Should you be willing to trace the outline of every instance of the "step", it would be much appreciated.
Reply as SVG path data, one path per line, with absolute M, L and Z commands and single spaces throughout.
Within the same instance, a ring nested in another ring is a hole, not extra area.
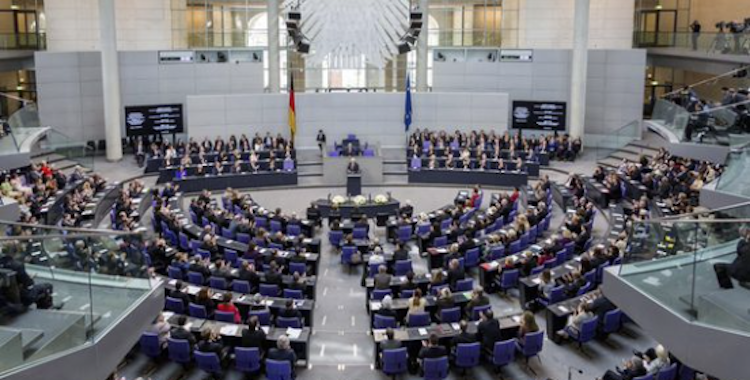
M 384 170 L 383 173 L 384 176 L 389 175 L 407 176 L 408 175 L 408 171 L 405 169 L 401 170 Z
M 384 185 L 401 185 L 408 184 L 408 177 L 404 175 L 399 175 L 385 174 L 385 172 L 383 177 L 384 183 Z
M 322 166 L 323 164 L 322 160 L 311 160 L 307 161 L 298 161 L 297 164 L 298 167 L 307 166 Z
M 62 155 L 54 153 L 42 153 L 42 154 L 35 156 L 32 160 L 35 164 L 39 164 L 43 161 L 46 161 L 48 163 L 53 163 L 66 159 L 66 157 Z
M 53 165 L 55 169 L 62 170 L 68 169 L 70 168 L 74 168 L 79 165 L 79 163 L 71 160 L 62 160 L 51 164 Z
M 616 151 L 609 156 L 612 158 L 616 158 L 622 160 L 622 159 L 626 159 L 630 161 L 637 162 L 639 161 L 642 155 L 641 154 L 626 152 L 628 151 Z
M 623 152 L 624 152 L 635 155 L 641 155 L 645 156 L 649 158 L 653 158 L 655 155 L 657 153 L 650 150 L 645 150 L 635 147 L 631 146 L 627 146 L 623 148 L 622 148 L 618 151 Z
M 303 177 L 318 177 L 322 178 L 323 177 L 323 173 L 321 172 L 298 172 L 298 178 Z
M 625 148 L 630 147 L 636 150 L 650 151 L 654 154 L 658 153 L 659 147 L 657 147 L 651 146 L 645 143 L 637 141 L 634 141 L 630 143 Z
M 607 167 L 614 168 L 618 168 L 622 160 L 623 159 L 611 158 L 606 158 L 597 162 L 599 163 L 597 164 Z
M 322 176 L 298 176 L 298 185 L 301 186 L 318 186 L 325 185 L 324 181 Z
M 297 170 L 299 175 L 304 174 L 318 174 L 322 175 L 323 173 L 323 167 L 321 166 L 298 166 Z

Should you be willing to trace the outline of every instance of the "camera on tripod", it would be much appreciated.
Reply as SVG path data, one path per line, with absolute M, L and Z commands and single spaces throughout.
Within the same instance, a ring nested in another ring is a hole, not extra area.
M 742 22 L 728 21 L 720 21 L 715 24 L 715 27 L 721 31 L 727 29 L 731 33 L 741 33 L 746 32 L 750 33 L 750 18 L 745 18 Z

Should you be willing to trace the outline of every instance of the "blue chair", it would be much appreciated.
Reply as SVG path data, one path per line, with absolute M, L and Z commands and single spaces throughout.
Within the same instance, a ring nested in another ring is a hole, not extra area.
M 416 235 L 423 238 L 429 235 L 431 231 L 431 225 L 428 223 L 424 223 L 422 224 L 418 224 L 417 227 L 416 231 Z
M 407 349 L 404 347 L 398 349 L 384 350 L 382 353 L 382 369 L 385 374 L 394 377 L 397 375 L 404 373 L 408 370 L 407 363 L 408 356 L 407 353 Z
M 457 292 L 463 292 L 470 291 L 472 290 L 474 286 L 472 278 L 467 278 L 465 279 L 456 281 L 456 285 L 454 291 Z
M 193 303 L 189 303 L 189 315 L 192 317 L 206 319 L 208 318 L 208 313 L 206 308 L 202 305 L 198 305 Z
M 502 245 L 499 245 L 492 247 L 490 251 L 490 255 L 489 260 L 496 260 L 504 257 L 505 255 L 505 247 Z
M 180 268 L 173 266 L 169 266 L 168 269 L 168 276 L 173 279 L 177 279 L 182 280 L 184 276 L 182 271 Z
M 279 294 L 279 290 L 278 285 L 272 284 L 260 284 L 259 289 L 259 293 L 264 296 L 271 297 L 277 297 Z
M 586 282 L 585 285 L 580 288 L 577 293 L 577 296 L 581 296 L 587 293 L 593 289 L 593 286 L 591 282 Z
M 488 358 L 492 364 L 496 373 L 499 372 L 502 367 L 507 365 L 514 361 L 516 348 L 514 342 L 516 341 L 513 339 L 503 341 L 495 342 L 493 349 L 492 356 Z
M 232 289 L 234 292 L 247 294 L 252 292 L 251 291 L 251 287 L 249 282 L 244 280 L 236 280 L 232 281 Z
M 386 317 L 375 313 L 373 321 L 373 328 L 378 329 L 393 328 L 397 327 L 396 319 L 393 317 Z
M 491 310 L 491 305 L 487 305 L 474 307 L 471 311 L 471 321 L 475 321 L 479 320 L 480 313 L 483 313 L 487 311 L 487 310 Z
M 209 278 L 209 286 L 216 289 L 225 290 L 228 288 L 227 280 L 225 279 L 226 278 L 213 276 Z
M 402 298 L 412 298 L 415 292 L 413 289 L 403 289 L 405 290 L 401 290 L 399 295 L 401 299 Z
M 190 250 L 193 254 L 197 254 L 197 250 L 201 247 L 202 243 L 201 241 L 191 239 L 190 242 Z
M 557 286 L 552 288 L 550 292 L 549 299 L 542 296 L 538 299 L 541 304 L 545 307 L 559 302 L 564 299 L 564 294 L 565 286 Z
M 672 363 L 667 367 L 660 370 L 657 375 L 656 380 L 676 380 L 677 378 L 677 363 Z
M 194 355 L 196 362 L 198 368 L 210 374 L 215 375 L 220 375 L 222 371 L 220 360 L 217 354 L 212 352 L 208 353 L 199 351 L 195 351 Z
M 158 334 L 149 332 L 143 332 L 139 344 L 141 352 L 152 359 L 157 358 L 161 356 L 162 350 L 159 340 Z
M 243 233 L 237 233 L 236 235 L 236 239 L 237 241 L 248 245 L 251 240 L 251 238 L 249 234 Z
M 439 319 L 441 323 L 455 323 L 460 321 L 461 317 L 461 311 L 460 307 L 454 307 L 440 310 Z
M 695 378 L 695 370 L 688 366 L 683 363 L 680 367 L 678 377 L 679 375 L 679 380 L 694 380 Z
M 191 363 L 191 350 L 189 342 L 187 340 L 179 339 L 168 338 L 168 351 L 169 359 L 174 362 L 183 365 L 187 365 Z
M 368 231 L 366 227 L 355 227 L 352 232 L 352 235 L 353 239 L 358 240 L 364 240 L 368 239 Z
M 339 230 L 329 231 L 329 243 L 334 247 L 339 247 L 343 238 L 343 231 Z
M 610 264 L 606 262 L 597 267 L 596 270 L 596 280 L 595 278 L 596 283 L 602 283 L 603 279 L 603 274 L 606 268 L 610 266 Z
M 289 273 L 291 274 L 298 273 L 301 275 L 306 275 L 307 271 L 307 264 L 303 262 L 290 262 L 289 265 Z
M 653 374 L 649 374 L 642 376 L 633 378 L 633 380 L 654 380 L 654 378 Z
M 516 240 L 510 243 L 510 254 L 515 254 L 522 251 L 521 241 L 520 240 Z
M 355 246 L 347 246 L 349 245 L 342 247 L 342 252 L 340 261 L 342 265 L 346 265 L 350 267 L 353 265 L 352 258 L 354 255 L 358 250 L 359 249 Z
M 372 278 L 373 277 L 378 273 L 378 268 L 382 265 L 386 265 L 383 263 L 375 263 L 369 264 L 368 262 L 368 277 Z
M 230 323 L 234 323 L 234 312 L 220 311 L 216 310 L 215 313 L 214 317 L 216 321 L 226 322 Z
M 480 262 L 480 249 L 481 248 L 478 247 L 467 250 L 465 254 L 465 263 L 464 261 L 465 268 L 470 269 L 478 266 Z
M 508 270 L 507 269 L 502 272 L 499 288 L 502 292 L 507 292 L 509 289 L 518 287 L 519 272 L 520 273 L 518 269 L 514 269 Z
M 481 352 L 481 344 L 477 342 L 468 344 L 466 343 L 456 345 L 455 360 L 454 364 L 457 368 L 461 368 L 465 374 L 466 369 L 475 367 L 479 365 Z
M 210 259 L 211 257 L 211 253 L 207 250 L 201 248 L 197 248 L 199 249 L 196 249 L 196 253 L 202 257 L 204 259 Z
M 448 240 L 447 236 L 439 236 L 434 239 L 433 245 L 438 248 L 444 247 L 447 246 L 448 242 Z
M 235 369 L 241 372 L 246 373 L 257 373 L 261 370 L 260 352 L 258 348 L 253 348 L 237 347 L 234 349 L 235 357 Z
M 528 247 L 529 243 L 529 235 L 527 231 L 526 233 L 522 234 L 519 239 L 521 248 L 524 249 Z
M 301 226 L 297 224 L 290 224 L 287 226 L 287 230 L 286 235 L 294 237 L 299 236 L 302 234 L 301 230 Z
M 190 249 L 189 239 L 187 235 L 183 232 L 179 232 L 178 236 L 179 240 L 179 245 L 182 250 L 187 251 Z
M 411 225 L 402 225 L 404 226 L 399 226 L 397 233 L 397 238 L 399 242 L 404 243 L 408 242 L 411 238 L 413 233 Z
M 598 318 L 599 317 L 595 316 L 585 321 L 581 324 L 580 330 L 568 327 L 567 326 L 566 331 L 572 339 L 576 341 L 578 345 L 579 349 L 583 350 L 583 344 L 592 341 L 596 337 L 596 333 L 598 324 Z
M 382 300 L 385 296 L 392 295 L 392 290 L 390 289 L 373 289 L 372 293 L 371 294 L 371 299 L 374 300 Z
M 223 227 L 221 229 L 221 236 L 227 239 L 233 239 L 235 238 L 235 234 L 230 229 Z
M 267 229 L 268 225 L 268 219 L 265 217 L 256 217 L 255 220 L 255 224 L 256 228 L 260 228 Z
M 622 318 L 623 314 L 620 309 L 615 309 L 605 313 L 602 324 L 600 328 L 600 332 L 605 335 L 607 335 L 619 331 L 622 326 Z
M 449 285 L 448 284 L 445 284 L 441 285 L 431 286 L 430 291 L 431 295 L 436 296 L 438 296 L 443 289 L 448 288 L 449 288 Z
M 409 314 L 407 322 L 408 327 L 424 327 L 429 326 L 431 322 L 429 313 L 424 312 L 422 313 L 415 313 Z
M 231 265 L 231 266 L 236 267 L 238 263 L 238 261 L 239 255 L 237 251 L 230 249 L 225 248 L 224 251 L 224 257 L 225 261 Z
M 286 317 L 280 317 L 280 316 L 276 318 L 276 326 L 280 328 L 301 328 L 302 326 L 301 320 L 299 318 L 293 317 L 288 318 Z
M 250 317 L 254 316 L 258 318 L 259 322 L 260 325 L 265 326 L 270 326 L 271 318 L 271 314 L 269 310 L 254 310 L 247 313 Z
M 280 361 L 268 359 L 265 360 L 266 368 L 266 375 L 269 380 L 292 380 L 292 371 L 291 362 L 284 360 Z
M 532 333 L 527 333 L 524 337 L 524 343 L 516 342 L 516 348 L 525 358 L 526 365 L 529 370 L 533 371 L 529 366 L 529 358 L 536 356 L 538 359 L 538 354 L 542 351 L 544 338 L 544 331 L 540 331 Z
M 448 376 L 449 365 L 448 356 L 437 358 L 425 358 L 423 362 L 424 380 L 443 380 Z
M 204 279 L 203 275 L 201 273 L 189 271 L 188 274 L 188 282 L 191 284 L 201 286 L 203 285 L 205 280 Z
M 287 299 L 295 299 L 299 300 L 304 299 L 304 296 L 302 290 L 290 289 L 284 289 L 283 292 L 283 297 Z
M 394 270 L 394 274 L 397 276 L 403 276 L 407 274 L 408 272 L 413 271 L 412 262 L 411 260 L 400 260 L 395 262 Z
M 541 274 L 544 271 L 545 267 L 543 266 L 537 266 L 533 268 L 532 269 L 530 273 L 532 276 Z
M 184 302 L 180 299 L 172 297 L 167 296 L 165 300 L 165 309 L 169 311 L 171 311 L 178 314 L 184 314 Z

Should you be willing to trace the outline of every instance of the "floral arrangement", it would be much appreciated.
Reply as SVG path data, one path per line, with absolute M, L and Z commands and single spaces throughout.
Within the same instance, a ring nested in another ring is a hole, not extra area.
M 346 198 L 340 195 L 336 195 L 331 199 L 331 203 L 336 205 L 340 205 L 346 202 Z
M 353 203 L 358 206 L 361 206 L 367 203 L 367 198 L 361 195 L 358 195 L 352 199 Z
M 388 202 L 388 197 L 382 194 L 379 194 L 375 196 L 374 201 L 375 203 L 380 205 L 384 204 Z

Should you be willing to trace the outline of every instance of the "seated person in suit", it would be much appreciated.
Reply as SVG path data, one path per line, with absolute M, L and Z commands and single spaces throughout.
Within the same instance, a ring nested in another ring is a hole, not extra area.
M 471 318 L 473 313 L 473 309 L 477 307 L 488 305 L 490 304 L 489 298 L 485 295 L 482 286 L 478 286 L 473 290 L 471 299 L 468 303 L 466 307 L 466 313 L 469 318 Z
M 381 305 L 380 309 L 375 312 L 375 314 L 385 317 L 392 317 L 398 324 L 398 320 L 397 313 L 392 308 L 393 300 L 390 295 L 386 295 L 381 301 Z
M 379 349 L 378 360 L 382 367 L 382 363 L 383 351 L 401 348 L 403 344 L 398 340 L 394 338 L 395 334 L 393 328 L 386 328 L 386 340 L 382 341 L 379 345 Z
M 217 331 L 213 330 L 210 328 L 204 328 L 201 332 L 201 340 L 197 346 L 197 350 L 206 353 L 215 353 L 218 357 L 221 362 L 224 362 L 228 357 L 229 347 L 224 347 L 221 342 L 221 338 Z
M 297 359 L 295 352 L 292 350 L 290 340 L 287 335 L 281 335 L 277 341 L 277 348 L 272 348 L 268 351 L 267 358 L 268 359 L 279 361 L 285 361 L 289 362 L 292 370 L 292 378 L 296 378 L 295 366 Z
M 270 261 L 268 270 L 265 273 L 265 279 L 264 283 L 268 284 L 272 284 L 276 285 L 280 287 L 282 284 L 283 279 L 279 269 L 279 267 L 276 261 Z
M 177 326 L 173 327 L 170 331 L 170 337 L 173 339 L 187 340 L 192 348 L 196 343 L 196 339 L 194 335 L 190 332 L 186 326 L 187 324 L 187 317 L 184 315 L 179 315 L 177 318 Z
M 295 318 L 301 321 L 302 319 L 302 315 L 299 310 L 296 309 L 294 305 L 294 300 L 288 299 L 285 304 L 285 308 L 279 311 L 278 316 L 282 318 Z
M 451 288 L 455 289 L 457 281 L 465 279 L 465 271 L 460 267 L 460 263 L 457 259 L 453 259 L 449 262 L 448 275 L 448 282 Z
M 608 370 L 600 380 L 631 380 L 635 378 L 647 375 L 648 373 L 641 358 L 637 357 L 634 357 L 629 360 L 625 361 L 622 368 L 618 367 L 614 371 Z
M 456 347 L 460 344 L 469 344 L 477 342 L 477 338 L 476 335 L 468 332 L 468 328 L 469 324 L 467 320 L 461 320 L 459 324 L 461 332 L 452 339 L 451 344 L 452 349 L 454 354 L 455 354 Z
M 208 287 L 202 287 L 196 295 L 194 303 L 198 305 L 204 306 L 209 317 L 212 315 L 216 307 L 216 306 L 212 298 L 213 294 Z
M 728 289 L 733 288 L 731 277 L 742 283 L 750 283 L 750 228 L 742 228 L 740 231 L 740 237 L 736 249 L 737 256 L 732 263 L 720 263 L 714 264 L 714 268 L 720 287 Z
M 520 323 L 517 339 L 517 342 L 522 348 L 525 343 L 525 339 L 526 334 L 531 333 L 537 332 L 540 330 L 534 315 L 531 311 L 528 310 L 523 313 Z
M 170 297 L 176 298 L 182 300 L 184 304 L 186 310 L 191 300 L 189 295 L 184 292 L 184 283 L 180 280 L 176 280 L 174 288 L 169 294 Z
M 241 339 L 239 345 L 241 347 L 252 348 L 254 347 L 259 349 L 261 353 L 261 356 L 263 356 L 264 350 L 264 344 L 266 340 L 266 335 L 263 329 L 260 328 L 258 319 L 255 315 L 247 319 L 247 329 L 243 329 Z
M 398 261 L 409 260 L 409 251 L 400 243 L 396 243 L 394 251 L 394 261 Z
M 583 322 L 595 316 L 591 311 L 591 307 L 589 303 L 585 302 L 581 302 L 576 310 L 571 317 L 565 329 L 556 332 L 557 335 L 565 339 L 570 339 L 570 332 L 574 333 L 579 333 Z
M 424 359 L 431 359 L 444 357 L 448 355 L 447 348 L 439 344 L 439 339 L 438 335 L 433 333 L 429 337 L 427 341 L 423 341 L 423 347 L 419 350 L 418 358 L 421 364 Z
M 415 275 L 413 271 L 410 271 L 406 273 L 406 282 L 401 285 L 400 288 L 400 292 L 402 292 L 405 290 L 414 290 L 418 288 L 418 286 L 414 281 L 414 279 Z
M 482 345 L 483 350 L 489 353 L 493 352 L 495 343 L 500 340 L 502 336 L 499 321 L 495 319 L 492 310 L 488 310 L 480 314 L 480 321 L 477 327 L 477 339 Z
M 455 305 L 453 295 L 448 287 L 441 289 L 437 300 L 436 301 L 437 314 L 440 315 L 441 310 L 453 308 Z
M 350 174 L 355 174 L 360 173 L 360 169 L 359 165 L 354 157 L 352 157 L 349 162 L 347 166 L 347 173 Z
M 374 288 L 380 290 L 390 289 L 392 276 L 387 273 L 387 269 L 385 265 L 378 266 L 378 273 L 374 277 Z

